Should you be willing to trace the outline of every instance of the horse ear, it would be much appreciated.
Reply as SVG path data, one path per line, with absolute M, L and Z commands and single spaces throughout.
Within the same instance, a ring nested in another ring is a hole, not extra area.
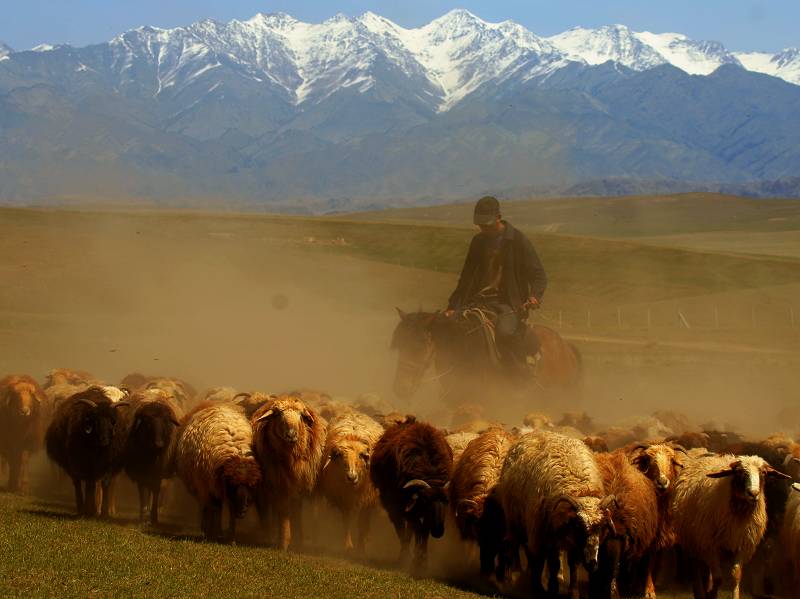
M 402 310 L 398 307 L 396 307 L 396 309 L 401 320 L 405 320 L 407 318 L 407 314 Z

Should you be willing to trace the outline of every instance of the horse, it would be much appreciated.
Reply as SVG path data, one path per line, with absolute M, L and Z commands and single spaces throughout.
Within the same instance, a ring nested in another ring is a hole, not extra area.
M 526 377 L 514 376 L 496 356 L 496 349 L 492 343 L 487 343 L 487 328 L 491 324 L 457 314 L 449 317 L 437 312 L 422 311 L 407 313 L 397 308 L 400 319 L 392 335 L 391 348 L 399 352 L 393 387 L 398 399 L 408 399 L 414 395 L 425 378 L 426 373 L 432 365 L 436 374 L 431 378 L 440 382 L 445 399 L 460 402 L 472 399 L 480 401 L 489 392 L 530 387 L 532 382 L 539 390 L 561 392 L 574 392 L 580 384 L 583 366 L 580 352 L 575 346 L 564 339 L 554 329 L 538 324 L 527 324 L 526 335 L 534 335 L 538 338 L 540 355 L 533 373 Z

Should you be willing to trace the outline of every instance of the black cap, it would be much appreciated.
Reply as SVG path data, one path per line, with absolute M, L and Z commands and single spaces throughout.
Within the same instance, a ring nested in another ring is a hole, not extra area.
M 491 225 L 496 221 L 496 217 L 500 214 L 500 208 L 498 200 L 492 196 L 484 196 L 475 205 L 473 221 L 475 225 Z

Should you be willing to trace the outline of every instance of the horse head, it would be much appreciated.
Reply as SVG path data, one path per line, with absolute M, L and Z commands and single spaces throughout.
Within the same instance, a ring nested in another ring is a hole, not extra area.
M 439 312 L 422 312 L 406 313 L 397 308 L 400 320 L 395 329 L 392 337 L 391 348 L 398 351 L 398 358 L 396 372 L 393 387 L 395 394 L 402 399 L 410 397 L 417 391 L 421 383 L 425 372 L 431 364 L 434 351 L 432 335 L 432 326 Z

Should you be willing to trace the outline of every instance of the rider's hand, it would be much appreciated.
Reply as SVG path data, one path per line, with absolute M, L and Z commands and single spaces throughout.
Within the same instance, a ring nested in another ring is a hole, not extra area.
M 532 296 L 527 300 L 525 306 L 528 308 L 532 309 L 536 309 L 540 307 L 540 303 L 538 299 L 536 297 Z
M 455 311 L 454 309 L 449 309 L 448 307 L 443 313 L 444 316 L 449 318 L 450 317 L 454 315 Z

